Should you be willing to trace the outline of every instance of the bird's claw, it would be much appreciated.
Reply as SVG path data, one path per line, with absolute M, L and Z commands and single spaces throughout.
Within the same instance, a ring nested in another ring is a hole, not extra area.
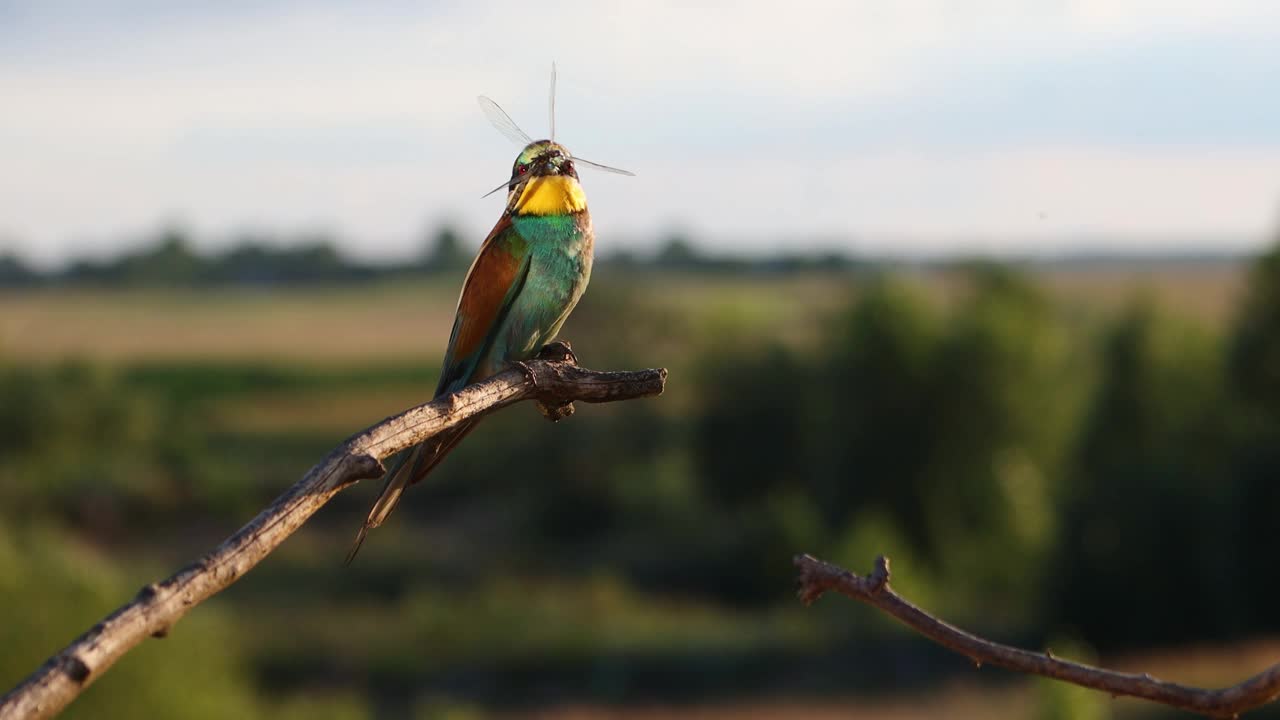
M 577 359 L 568 341 L 559 340 L 544 345 L 537 354 L 536 359 L 546 362 L 557 362 L 577 365 Z M 551 404 L 539 398 L 537 405 L 539 411 L 548 421 L 557 422 L 570 416 L 576 411 L 572 402 L 565 402 L 558 404 Z M 521 368 L 530 379 L 536 393 L 540 390 L 535 376 L 530 367 L 524 362 L 514 363 Z
M 519 369 L 523 372 L 535 391 L 539 390 L 539 386 L 536 375 L 532 368 L 524 361 L 517 360 L 512 362 L 513 366 Z
M 537 359 L 554 362 L 563 362 L 575 365 L 578 365 L 578 360 L 568 340 L 557 340 L 543 346 L 538 354 Z
M 568 341 L 562 340 L 557 340 L 543 346 L 536 355 L 538 361 L 566 363 L 572 365 L 577 365 L 577 358 Z M 553 422 L 557 422 L 572 415 L 576 411 L 572 402 L 565 402 L 558 404 L 550 404 L 539 398 L 536 404 L 540 413 L 547 419 Z M 535 373 L 528 363 L 521 361 L 513 361 L 512 366 L 517 367 L 523 371 L 532 386 L 535 394 L 539 394 L 541 390 Z

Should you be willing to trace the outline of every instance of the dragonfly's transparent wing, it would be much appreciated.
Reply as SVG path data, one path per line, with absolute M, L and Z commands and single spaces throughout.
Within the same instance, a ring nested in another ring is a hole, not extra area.
M 635 176 L 635 174 L 629 171 L 600 164 L 575 156 L 571 159 L 579 165 L 606 172 L 628 176 Z
M 532 138 L 520 128 L 498 104 L 486 96 L 478 96 L 478 102 L 491 124 L 505 136 L 523 147 L 533 142 Z
M 549 117 L 550 139 L 554 142 L 556 134 L 555 112 L 556 90 L 556 66 L 553 60 L 550 83 L 549 104 Z

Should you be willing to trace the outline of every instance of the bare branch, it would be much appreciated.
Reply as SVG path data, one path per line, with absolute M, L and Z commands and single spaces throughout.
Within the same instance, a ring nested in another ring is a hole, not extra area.
M 1043 676 L 1106 692 L 1114 696 L 1131 696 L 1216 718 L 1235 718 L 1241 713 L 1269 703 L 1280 697 L 1280 663 L 1236 685 L 1220 689 L 1203 689 L 1160 680 L 1148 674 L 1119 673 L 1055 657 L 1049 652 L 1034 652 L 992 642 L 964 631 L 937 618 L 898 595 L 889 585 L 889 560 L 882 556 L 877 558 L 875 568 L 869 576 L 859 576 L 840 567 L 807 555 L 797 555 L 792 562 L 799 569 L 798 596 L 806 605 L 814 603 L 825 591 L 834 591 L 877 608 L 939 644 L 969 658 L 977 665 L 987 663 L 1020 672 Z
M 660 395 L 664 388 L 666 369 L 621 372 L 600 372 L 578 368 L 566 346 L 563 354 L 552 360 L 534 360 L 505 371 L 485 381 L 387 419 L 348 439 L 241 529 L 201 559 L 159 583 L 146 586 L 134 598 L 71 643 L 0 700 L 0 720 L 47 718 L 58 713 L 120 658 L 148 636 L 161 637 L 194 606 L 221 591 L 260 562 L 338 492 L 361 479 L 376 478 L 383 474 L 382 460 L 459 423 L 525 399 L 535 399 L 557 418 L 568 416 L 574 401 L 600 403 Z

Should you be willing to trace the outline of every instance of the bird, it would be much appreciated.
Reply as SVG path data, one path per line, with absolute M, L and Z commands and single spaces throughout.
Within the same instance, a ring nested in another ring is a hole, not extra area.
M 477 99 L 486 115 L 502 133 L 524 145 L 513 164 L 510 178 L 485 196 L 507 188 L 506 207 L 481 246 L 463 281 L 453 324 L 434 398 L 448 395 L 492 375 L 511 364 L 530 359 L 554 339 L 587 288 L 593 263 L 594 231 L 577 170 L 581 166 L 629 176 L 634 173 L 578 158 L 555 140 L 555 69 L 553 64 L 550 101 L 551 139 L 535 140 L 521 130 L 499 105 L 483 95 Z M 397 505 L 406 489 L 422 480 L 476 425 L 473 419 L 447 429 L 407 451 L 385 476 L 383 488 L 359 530 L 345 562 L 353 561 L 369 531 L 383 523 Z

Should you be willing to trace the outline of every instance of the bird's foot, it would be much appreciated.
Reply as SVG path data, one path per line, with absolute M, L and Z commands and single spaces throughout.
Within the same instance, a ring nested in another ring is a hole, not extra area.
M 543 346 L 537 356 L 538 359 L 552 362 L 563 362 L 574 365 L 578 365 L 578 360 L 568 340 L 557 340 Z
M 533 370 L 525 361 L 515 360 L 511 362 L 512 366 L 521 370 L 527 378 L 535 392 L 540 389 L 538 382 L 536 373 Z
M 544 346 L 536 356 L 537 360 L 549 362 L 558 362 L 576 365 L 577 359 L 568 341 L 555 341 Z M 558 422 L 570 416 L 576 411 L 572 402 L 566 402 L 555 404 L 539 399 L 536 404 L 539 411 L 546 419 L 552 422 Z M 525 362 L 517 361 L 515 365 L 523 370 L 533 386 L 536 393 L 540 390 L 536 376 L 530 367 Z

